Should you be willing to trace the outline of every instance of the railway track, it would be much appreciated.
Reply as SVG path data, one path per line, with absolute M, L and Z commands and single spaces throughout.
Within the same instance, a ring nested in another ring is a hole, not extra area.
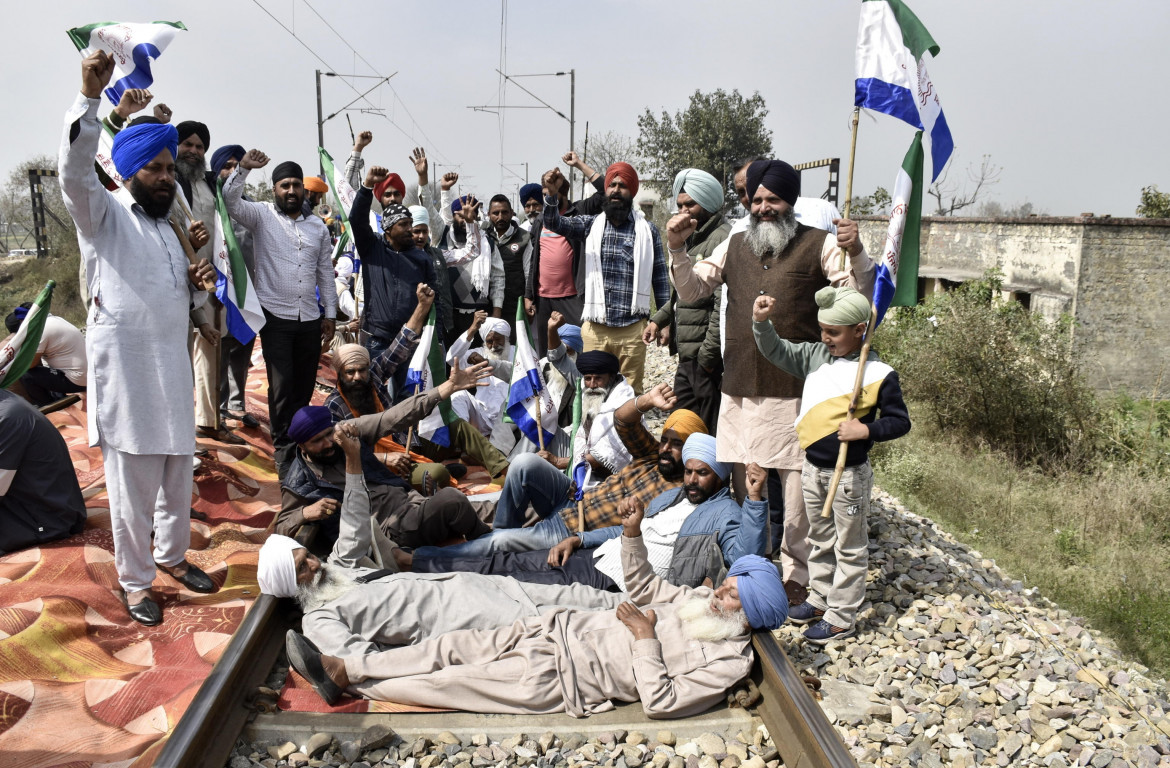
M 253 697 L 276 662 L 283 646 L 284 632 L 296 622 L 295 610 L 266 595 L 259 597 L 159 753 L 154 765 L 163 768 L 221 768 L 227 763 L 239 736 L 257 711 Z M 761 695 L 753 710 L 766 726 L 784 765 L 790 768 L 856 768 L 856 764 L 773 634 L 757 632 L 753 639 L 756 661 L 752 677 Z M 360 722 L 358 733 L 375 720 L 401 732 L 423 723 L 432 732 L 448 728 L 432 728 L 436 715 L 342 715 L 287 713 L 259 717 L 291 720 L 293 729 L 303 728 L 302 740 L 314 731 L 335 731 L 346 721 Z M 492 716 L 497 731 L 523 732 L 531 718 Z M 662 721 L 663 727 L 681 727 L 686 721 Z M 566 730 L 577 730 L 588 721 L 575 720 Z

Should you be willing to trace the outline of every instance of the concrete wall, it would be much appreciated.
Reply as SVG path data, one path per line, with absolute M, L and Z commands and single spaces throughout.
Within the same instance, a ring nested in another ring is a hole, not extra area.
M 1086 353 L 1089 379 L 1100 389 L 1122 389 L 1136 395 L 1170 396 L 1170 342 L 1170 303 L 1163 297 L 1170 282 L 1170 220 L 1033 217 L 1021 219 L 926 217 L 922 223 L 922 250 L 919 276 L 926 279 L 926 291 L 941 289 L 946 281 L 960 282 L 981 276 L 986 270 L 997 266 L 1004 274 L 1004 291 L 1011 297 L 1026 297 L 1032 309 L 1051 319 L 1067 312 L 1077 319 L 1076 339 Z M 877 253 L 884 240 L 887 223 L 883 217 L 864 217 L 861 221 L 862 237 L 870 253 Z M 1159 390 L 1159 378 L 1166 372 L 1167 384 Z

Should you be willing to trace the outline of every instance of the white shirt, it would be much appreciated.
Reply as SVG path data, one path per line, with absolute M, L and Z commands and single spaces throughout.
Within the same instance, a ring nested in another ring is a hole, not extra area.
M 51 314 L 46 319 L 40 342 L 36 353 L 40 355 L 42 364 L 62 372 L 71 382 L 80 386 L 85 386 L 87 361 L 84 336 L 80 330 L 64 319 Z
M 647 560 L 659 578 L 666 578 L 673 558 L 674 547 L 683 523 L 697 507 L 684 496 L 678 502 L 655 515 L 644 519 L 642 525 L 642 538 L 647 548 Z M 621 558 L 621 535 L 603 542 L 595 551 L 594 555 L 596 568 L 610 578 L 625 591 L 624 573 Z
M 331 237 L 323 221 L 318 216 L 298 214 L 295 219 L 278 210 L 273 203 L 258 203 L 242 199 L 248 169 L 238 166 L 224 184 L 223 195 L 230 217 L 252 232 L 255 267 L 254 284 L 257 296 L 263 308 L 281 319 L 305 321 L 319 318 L 317 292 L 326 318 L 336 318 L 337 297 L 334 285 Z

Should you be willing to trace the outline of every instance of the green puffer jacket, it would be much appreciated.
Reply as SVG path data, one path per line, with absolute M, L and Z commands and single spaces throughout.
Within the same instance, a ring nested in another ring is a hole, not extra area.
M 659 310 L 650 320 L 660 328 L 672 326 L 670 353 L 679 355 L 680 361 L 698 358 L 699 363 L 705 368 L 712 370 L 720 366 L 722 362 L 719 333 L 719 310 L 722 288 L 718 287 L 711 296 L 696 302 L 681 302 L 673 291 L 670 305 Z M 731 226 L 720 214 L 712 217 L 689 238 L 686 244 L 688 253 L 694 264 L 709 257 L 716 247 L 729 236 Z

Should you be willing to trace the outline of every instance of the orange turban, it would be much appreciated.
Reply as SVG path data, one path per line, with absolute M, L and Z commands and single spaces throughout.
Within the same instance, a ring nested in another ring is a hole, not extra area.
M 688 436 L 696 433 L 708 434 L 708 430 L 702 418 L 692 411 L 685 409 L 677 409 L 670 414 L 663 425 L 663 431 L 674 430 L 684 442 Z
M 318 177 L 308 177 L 303 180 L 303 185 L 306 191 L 322 193 L 327 193 L 329 190 L 329 186 L 325 181 Z
M 639 187 L 639 179 L 637 174 L 633 167 L 629 164 L 624 162 L 616 162 L 607 169 L 605 176 L 605 185 L 607 188 L 615 176 L 620 177 L 630 191 L 631 195 L 636 195 Z

